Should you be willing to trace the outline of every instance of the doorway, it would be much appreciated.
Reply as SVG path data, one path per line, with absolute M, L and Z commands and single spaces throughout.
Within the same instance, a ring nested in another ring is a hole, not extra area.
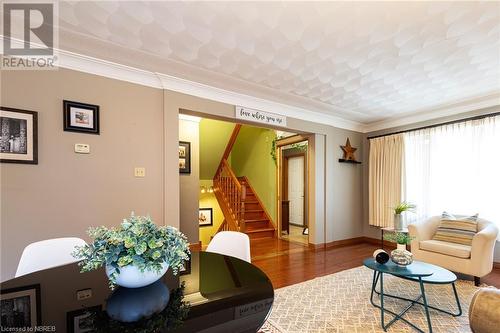
M 279 200 L 281 211 L 279 222 L 280 222 L 280 238 L 290 241 L 304 244 L 308 244 L 309 227 L 308 226 L 308 139 L 302 139 L 291 144 L 286 144 L 278 147 L 280 155 L 280 164 L 279 171 L 281 200 Z

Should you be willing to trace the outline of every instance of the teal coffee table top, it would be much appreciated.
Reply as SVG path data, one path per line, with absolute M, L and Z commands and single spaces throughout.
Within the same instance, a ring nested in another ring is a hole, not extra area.
M 456 281 L 457 277 L 454 273 L 444 268 L 435 265 L 417 261 L 415 261 L 411 264 L 405 267 L 399 266 L 390 261 L 385 264 L 380 264 L 376 262 L 374 258 L 366 258 L 363 263 L 366 267 L 379 272 L 386 273 L 410 280 L 418 281 L 420 277 L 424 283 L 437 284 L 448 284 Z

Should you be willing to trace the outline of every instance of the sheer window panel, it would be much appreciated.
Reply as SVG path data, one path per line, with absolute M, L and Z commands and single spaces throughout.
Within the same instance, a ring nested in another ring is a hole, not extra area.
M 419 221 L 434 215 L 440 215 L 444 210 L 455 214 L 466 215 L 478 213 L 480 217 L 494 222 L 500 227 L 500 116 L 490 117 L 411 132 L 405 133 L 406 197 L 407 201 L 417 204 L 416 214 L 408 217 L 414 221 Z

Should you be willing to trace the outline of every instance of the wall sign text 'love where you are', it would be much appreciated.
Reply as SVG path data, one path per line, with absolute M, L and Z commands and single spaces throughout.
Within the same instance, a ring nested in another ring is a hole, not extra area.
M 286 116 L 275 114 L 257 110 L 239 106 L 236 106 L 235 111 L 235 115 L 237 119 L 245 120 L 249 121 L 263 124 L 267 124 L 281 126 L 286 126 Z

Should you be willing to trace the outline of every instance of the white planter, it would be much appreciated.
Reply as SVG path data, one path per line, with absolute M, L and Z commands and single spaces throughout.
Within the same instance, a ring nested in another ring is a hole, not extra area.
M 116 279 L 116 284 L 123 287 L 130 288 L 138 288 L 146 286 L 151 284 L 155 282 L 161 278 L 165 274 L 169 267 L 168 263 L 164 262 L 162 265 L 162 269 L 158 272 L 151 270 L 146 270 L 142 273 L 135 265 L 128 265 L 120 268 L 120 272 Z M 112 271 L 112 267 L 106 265 L 106 272 L 108 279 Z
M 397 244 L 397 249 L 400 250 L 406 250 L 406 244 Z

